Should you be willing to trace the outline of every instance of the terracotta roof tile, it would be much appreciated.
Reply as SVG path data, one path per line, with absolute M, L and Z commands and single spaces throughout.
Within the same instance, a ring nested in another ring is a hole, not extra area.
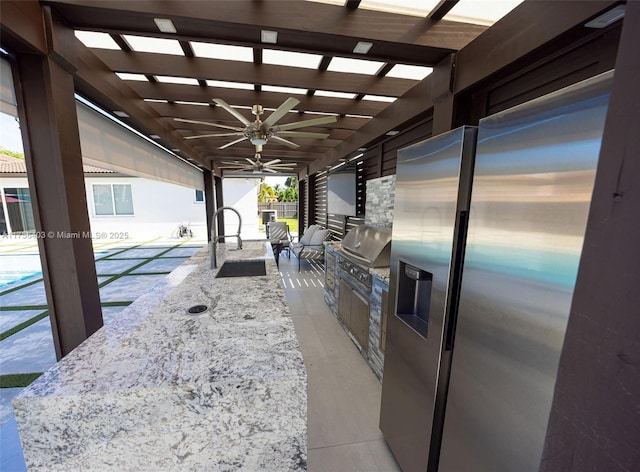
M 25 161 L 8 155 L 0 154 L 0 174 L 26 174 L 26 166 Z M 84 174 L 114 174 L 116 172 L 89 165 L 83 165 Z

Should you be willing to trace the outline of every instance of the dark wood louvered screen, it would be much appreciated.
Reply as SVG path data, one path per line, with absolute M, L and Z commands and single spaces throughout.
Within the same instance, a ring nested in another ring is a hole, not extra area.
M 315 197 L 314 208 L 314 223 L 326 228 L 327 226 L 327 171 L 323 171 L 315 174 L 314 179 L 314 193 Z

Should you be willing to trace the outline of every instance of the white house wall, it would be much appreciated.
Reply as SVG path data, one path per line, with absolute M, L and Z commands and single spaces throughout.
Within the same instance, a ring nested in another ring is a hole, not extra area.
M 243 239 L 265 238 L 264 233 L 259 233 L 258 218 L 258 190 L 260 182 L 260 178 L 225 178 L 222 185 L 224 206 L 234 207 L 241 214 L 242 220 L 242 226 L 241 235 Z M 238 223 L 236 215 L 230 211 L 225 211 L 225 234 L 236 234 Z M 227 241 L 231 242 L 234 240 L 230 239 Z
M 195 190 L 168 183 L 139 178 L 125 177 L 87 177 L 85 182 L 91 227 L 92 232 L 113 233 L 128 233 L 130 237 L 135 238 L 170 237 L 181 223 L 189 223 L 195 237 L 206 238 L 206 215 L 204 202 L 195 202 Z M 131 184 L 134 216 L 97 216 L 95 212 L 92 184 Z

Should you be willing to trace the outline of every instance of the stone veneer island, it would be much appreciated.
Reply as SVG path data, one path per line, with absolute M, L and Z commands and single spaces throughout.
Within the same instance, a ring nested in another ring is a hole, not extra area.
M 307 444 L 307 387 L 306 374 L 281 280 L 269 243 L 261 242 L 244 242 L 244 250 L 235 250 L 235 243 L 219 245 L 218 265 L 226 260 L 262 259 L 266 261 L 267 276 L 215 278 L 216 270 L 211 271 L 205 248 L 170 275 L 150 293 L 140 298 L 124 311 L 118 319 L 102 328 L 22 392 L 13 403 L 26 462 L 30 471 L 144 471 L 289 471 L 306 470 Z M 198 315 L 187 314 L 187 308 L 198 304 L 208 305 L 210 310 Z

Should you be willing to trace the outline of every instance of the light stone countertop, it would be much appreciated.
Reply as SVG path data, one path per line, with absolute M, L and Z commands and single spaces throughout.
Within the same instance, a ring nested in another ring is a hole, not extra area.
M 218 264 L 235 259 L 266 259 L 267 276 L 215 278 L 205 248 L 179 267 L 161 283 L 126 309 L 117 320 L 97 332 L 20 394 L 13 403 L 27 466 L 34 471 L 100 470 L 209 471 L 273 471 L 306 470 L 307 444 L 307 391 L 306 374 L 280 277 L 269 243 L 244 241 L 244 249 L 236 252 L 235 243 L 218 246 Z M 185 310 L 197 304 L 207 304 L 210 310 L 200 315 L 188 315 Z
M 372 268 L 370 269 L 370 273 L 375 277 L 376 277 L 388 285 L 390 280 L 390 267 L 381 267 L 379 268 Z

